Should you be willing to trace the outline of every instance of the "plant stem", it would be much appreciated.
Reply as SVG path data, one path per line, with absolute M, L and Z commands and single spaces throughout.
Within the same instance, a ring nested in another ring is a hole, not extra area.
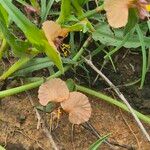
M 104 10 L 104 5 L 102 3 L 102 5 L 97 7 L 96 9 L 88 11 L 77 18 L 80 20 L 84 20 L 82 19 L 87 18 L 95 14 Z
M 65 20 L 69 19 L 68 18 L 71 14 L 71 1 L 69 0 L 61 0 L 61 11 L 58 19 L 57 20 L 58 23 L 60 24 L 64 24 Z
M 128 112 L 130 112 L 126 105 L 121 102 L 119 102 L 119 101 L 108 96 L 103 94 L 104 93 L 98 92 L 97 92 L 88 88 L 84 87 L 85 86 L 76 85 L 76 89 L 79 91 L 86 93 L 101 99 L 102 100 L 103 100 L 110 103 L 111 104 L 112 104 Z M 135 110 L 134 111 L 134 112 L 138 117 L 140 119 L 149 124 L 150 124 L 150 118 Z
M 71 1 L 71 2 L 76 11 L 76 13 L 79 20 L 80 16 L 83 16 L 84 15 L 83 8 L 79 5 L 78 1 L 74 0 Z M 90 30 L 90 31 L 94 32 L 95 30 L 91 23 L 88 19 L 83 17 L 83 19 L 81 19 L 86 21 L 88 25 L 87 25 Z
M 3 39 L 0 49 L 0 60 L 1 60 L 4 53 L 7 49 L 8 48 L 8 44 L 4 38 Z
M 140 89 L 142 89 L 145 81 L 145 77 L 147 72 L 147 57 L 146 50 L 145 46 L 144 37 L 139 25 L 137 23 L 136 28 L 137 34 L 138 34 L 141 45 L 142 57 L 142 75 L 141 80 Z
M 35 88 L 41 85 L 44 81 L 42 78 L 41 80 L 28 84 L 14 88 L 2 91 L 0 91 L 0 98 L 1 98 L 13 95 L 19 93 Z M 89 45 L 91 38 L 90 36 L 85 42 L 79 51 L 73 59 L 73 61 L 77 61 L 80 57 L 84 51 L 87 46 Z M 59 71 L 57 72 L 53 75 L 52 75 L 46 79 L 48 80 L 52 78 L 59 77 L 62 73 Z M 64 72 L 65 72 L 72 66 L 70 65 L 65 67 L 64 68 Z
M 82 8 L 79 4 L 78 1 L 74 0 L 71 0 L 71 2 L 73 6 L 76 10 L 77 15 L 78 17 L 83 15 L 84 13 Z

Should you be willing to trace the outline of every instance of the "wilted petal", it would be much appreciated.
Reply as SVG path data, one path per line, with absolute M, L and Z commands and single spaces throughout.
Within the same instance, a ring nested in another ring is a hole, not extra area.
M 106 17 L 107 15 L 108 22 L 110 25 L 111 26 L 115 28 L 117 28 L 122 27 L 126 25 L 128 20 L 128 6 L 130 2 L 130 0 L 105 0 L 104 3 L 104 8 L 106 12 Z
M 145 9 L 139 9 L 139 16 L 141 19 L 145 19 L 146 17 L 150 17 L 149 12 Z
M 65 82 L 58 78 L 54 79 L 52 79 L 47 81 L 40 86 L 38 91 L 38 95 L 39 101 L 41 105 L 45 106 L 49 103 L 48 102 L 52 101 L 55 102 L 61 102 L 67 99 L 68 99 L 69 95 L 69 91 L 67 85 L 66 86 Z
M 88 97 L 83 94 L 79 92 L 71 92 L 69 97 L 70 98 L 66 100 L 62 102 L 61 101 L 61 105 L 64 110 L 69 113 L 69 121 L 74 124 L 80 124 L 85 122 L 88 121 L 91 115 L 91 106 L 89 102 Z
M 54 42 L 56 38 L 60 36 L 61 37 L 66 37 L 68 33 L 68 30 L 64 28 L 61 28 L 61 26 L 55 22 L 53 21 L 46 21 L 42 24 L 42 28 L 44 32 L 47 39 L 49 40 L 49 39 L 53 41 Z

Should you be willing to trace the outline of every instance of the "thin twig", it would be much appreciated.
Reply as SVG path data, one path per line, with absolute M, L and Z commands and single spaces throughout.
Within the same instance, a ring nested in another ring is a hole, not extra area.
M 112 87 L 112 88 L 116 93 L 120 99 L 124 102 L 130 111 L 138 125 L 141 130 L 149 142 L 150 142 L 150 137 L 143 125 L 137 116 L 134 112 L 133 108 L 132 108 L 124 96 L 120 91 L 107 77 L 96 67 L 94 65 L 91 60 L 89 60 L 85 58 L 84 58 L 86 63 L 96 72 L 105 80 L 110 87 Z
M 139 150 L 141 149 L 140 143 L 135 133 L 134 132 L 126 119 L 123 114 L 122 109 L 119 108 L 120 113 L 122 118 L 124 122 L 127 126 L 133 135 L 137 143 L 138 149 Z M 116 98 L 114 94 L 113 93 L 113 97 Z
M 122 117 L 123 120 L 133 135 L 134 136 L 137 143 L 138 149 L 139 150 L 141 149 L 140 143 L 136 135 L 129 124 L 128 123 L 124 116 L 123 115 L 122 111 L 121 110 L 122 109 L 118 109 L 120 110 L 120 113 Z

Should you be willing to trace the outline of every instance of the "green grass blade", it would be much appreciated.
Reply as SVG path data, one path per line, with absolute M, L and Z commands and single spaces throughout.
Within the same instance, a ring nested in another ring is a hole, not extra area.
M 0 5 L 0 11 L 3 16 L 3 20 L 4 19 L 7 26 L 8 26 L 9 22 L 9 18 L 8 14 L 4 8 L 3 9 L 2 5 Z
M 48 4 L 47 5 L 46 12 L 44 18 L 45 21 L 47 17 L 52 6 L 54 2 L 54 0 L 49 0 Z
M 3 55 L 8 49 L 9 46 L 6 40 L 4 38 L 1 43 L 0 50 L 0 61 L 2 59 Z
M 143 64 L 142 62 L 142 75 L 140 88 L 142 88 L 144 84 L 146 74 L 147 70 L 147 61 L 146 50 L 145 46 L 144 37 L 142 32 L 138 24 L 136 26 L 136 30 L 138 34 L 140 42 L 141 42 L 142 57 Z
M 150 67 L 150 49 L 149 47 L 148 56 L 148 60 L 147 71 L 149 71 Z M 148 19 L 147 24 L 150 32 L 150 20 L 149 21 Z
M 41 1 L 41 22 L 42 24 L 45 20 L 46 22 L 47 17 L 52 6 L 54 2 L 54 0 L 49 0 L 46 6 L 46 0 L 42 0 L 44 1 Z
M 26 1 L 22 0 L 16 0 L 16 1 L 25 6 L 29 5 Z
M 5 72 L 0 76 L 0 81 L 3 80 L 5 80 L 7 78 L 17 70 L 28 62 L 31 58 L 29 57 L 23 57 L 25 58 L 21 58 L 16 62 Z
M 37 64 L 30 66 L 27 67 L 19 70 L 12 75 L 16 77 L 17 76 L 27 77 L 25 76 L 27 76 L 33 72 L 38 70 L 50 67 L 54 65 L 51 61 L 47 62 Z
M 41 3 L 41 13 L 40 11 L 41 15 L 41 22 L 43 23 L 46 10 L 46 0 L 42 0 Z
M 97 140 L 97 141 L 90 146 L 89 150 L 99 150 L 100 145 L 107 139 L 110 134 L 106 135 Z
M 32 6 L 33 7 L 37 9 L 38 11 L 40 8 L 39 4 L 37 0 L 30 0 L 30 2 Z M 41 0 L 41 1 L 42 1 L 43 0 Z
M 147 71 L 150 71 L 150 49 L 149 47 L 148 56 L 148 60 Z
M 63 74 L 64 72 L 64 68 L 63 67 L 61 58 L 59 52 L 56 51 L 49 43 L 45 42 L 44 41 L 45 45 L 45 51 L 46 55 L 50 58 L 59 69 Z
M 61 9 L 59 17 L 57 20 L 58 23 L 60 24 L 64 24 L 65 22 L 68 18 L 69 16 L 70 18 L 71 10 L 71 0 L 61 0 Z

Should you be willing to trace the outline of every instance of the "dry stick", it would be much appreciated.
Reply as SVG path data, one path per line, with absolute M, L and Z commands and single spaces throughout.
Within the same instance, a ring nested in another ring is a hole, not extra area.
M 42 124 L 42 128 L 44 132 L 48 138 L 50 143 L 52 146 L 54 150 L 58 150 L 58 149 L 55 142 L 54 141 L 50 133 L 45 124 L 45 123 L 40 114 L 36 108 L 33 101 L 31 96 L 29 92 L 25 91 L 26 95 L 27 93 L 27 97 L 28 97 L 30 102 L 33 107 L 35 112 L 36 112 L 36 114 L 38 121 L 37 125 L 37 129 L 39 129 L 39 128 Z M 22 85 L 23 83 L 23 81 L 21 80 Z
M 115 86 L 102 72 L 95 67 L 91 60 L 89 60 L 85 58 L 84 58 L 86 63 L 96 72 L 108 83 L 111 88 L 112 86 L 112 88 L 123 102 L 124 102 L 130 111 L 138 125 L 141 130 L 149 142 L 150 142 L 150 137 L 143 125 L 137 116 L 134 112 L 133 109 L 128 102 L 124 96 L 116 86 L 115 88 Z
M 137 143 L 138 149 L 139 150 L 141 149 L 140 146 L 141 148 L 139 140 L 138 139 L 138 138 L 134 132 L 126 119 L 123 115 L 122 109 L 119 108 L 120 113 L 123 120 L 125 124 L 129 129 L 133 135 Z M 114 95 L 113 93 L 113 97 L 116 98 Z
M 142 149 L 141 148 L 140 143 L 137 136 L 136 135 L 128 123 L 128 122 L 125 117 L 124 117 L 121 109 L 119 107 L 119 110 L 123 120 L 133 135 L 136 141 L 138 146 L 138 150 Z

